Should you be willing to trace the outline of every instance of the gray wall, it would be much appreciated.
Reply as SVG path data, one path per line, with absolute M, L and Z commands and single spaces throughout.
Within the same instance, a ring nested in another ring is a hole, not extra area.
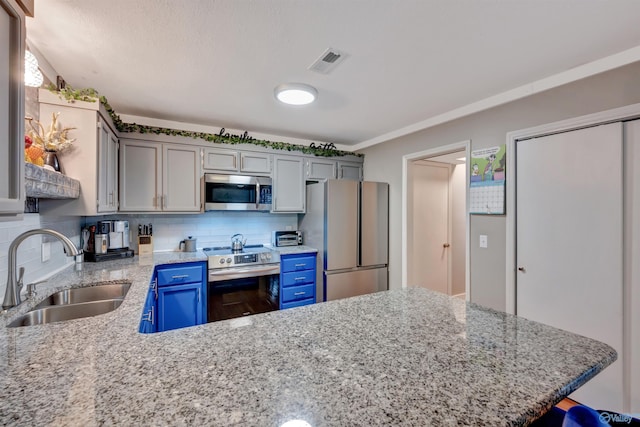
M 389 272 L 391 289 L 401 288 L 402 159 L 404 155 L 471 139 L 471 150 L 505 144 L 507 132 L 571 118 L 640 102 L 640 62 L 620 68 L 553 89 L 519 100 L 361 150 L 365 154 L 364 175 L 366 180 L 383 181 L 390 183 L 390 257 Z M 505 251 L 506 221 L 505 216 L 486 216 L 472 215 L 470 226 L 471 260 L 471 301 L 500 310 L 505 310 Z M 488 235 L 488 249 L 480 249 L 478 243 L 480 233 Z

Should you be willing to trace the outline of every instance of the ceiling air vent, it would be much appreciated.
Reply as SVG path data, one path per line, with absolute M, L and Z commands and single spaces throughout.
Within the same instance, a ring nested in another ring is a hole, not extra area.
M 323 74 L 327 74 L 331 72 L 335 67 L 343 61 L 346 56 L 343 52 L 332 48 L 328 48 L 314 63 L 309 66 L 309 69 Z

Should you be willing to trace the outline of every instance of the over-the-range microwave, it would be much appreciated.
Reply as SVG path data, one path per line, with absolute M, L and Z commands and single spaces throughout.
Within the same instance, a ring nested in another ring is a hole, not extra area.
M 204 177 L 204 189 L 205 211 L 221 210 L 271 211 L 272 202 L 272 179 L 268 177 L 263 177 L 236 175 L 230 175 L 205 173 Z

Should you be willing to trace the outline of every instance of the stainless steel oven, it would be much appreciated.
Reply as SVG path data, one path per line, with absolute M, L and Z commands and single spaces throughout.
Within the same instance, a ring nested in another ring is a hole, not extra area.
M 262 211 L 270 211 L 272 203 L 272 179 L 268 177 L 262 177 L 235 175 L 211 174 L 204 174 L 204 187 L 205 211 L 220 210 L 239 210 Z
M 261 246 L 244 246 L 243 251 L 232 251 L 230 247 L 214 248 L 206 248 L 202 250 L 208 255 L 207 321 L 211 322 L 271 311 L 278 310 L 278 299 L 280 264 L 280 253 Z

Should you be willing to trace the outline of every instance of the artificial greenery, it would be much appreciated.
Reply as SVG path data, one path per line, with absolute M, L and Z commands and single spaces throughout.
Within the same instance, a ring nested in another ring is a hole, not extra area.
M 132 132 L 144 134 L 160 134 L 198 139 L 213 143 L 230 144 L 250 144 L 278 150 L 294 151 L 317 156 L 328 157 L 351 155 L 362 157 L 362 155 L 351 152 L 319 147 L 312 147 L 303 145 L 254 139 L 239 135 L 224 135 L 157 127 L 123 122 L 107 101 L 106 97 L 101 95 L 93 88 L 74 89 L 69 85 L 58 91 L 55 85 L 51 84 L 47 87 L 52 93 L 57 93 L 60 98 L 72 103 L 76 101 L 95 102 L 99 100 L 110 116 L 118 132 Z

